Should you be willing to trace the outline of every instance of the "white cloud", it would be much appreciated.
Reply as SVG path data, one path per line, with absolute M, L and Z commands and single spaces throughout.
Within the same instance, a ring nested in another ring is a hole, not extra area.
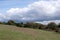
M 6 20 L 6 16 L 1 13 L 0 14 L 0 21 L 4 21 L 5 18 Z
M 50 0 L 44 0 L 46 1 L 42 0 L 40 1 L 38 1 L 28 5 L 27 7 L 21 8 L 12 8 L 8 10 L 7 9 L 7 14 L 6 14 L 9 19 L 12 19 L 22 21 L 20 20 L 25 21 L 38 21 L 41 20 L 39 21 L 50 20 L 59 20 L 60 15 L 59 17 L 60 13 L 60 1 L 58 0 L 52 0 L 54 1 Z
M 47 21 L 37 22 L 34 23 L 38 23 L 47 24 L 51 22 L 55 22 L 56 24 L 60 23 L 60 20 L 51 20 Z

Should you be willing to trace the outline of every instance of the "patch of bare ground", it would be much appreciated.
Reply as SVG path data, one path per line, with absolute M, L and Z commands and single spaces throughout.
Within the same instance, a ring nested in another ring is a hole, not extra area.
M 39 33 L 35 30 L 34 29 L 24 28 L 16 28 L 18 27 L 12 29 L 15 30 L 19 32 L 21 32 L 32 35 L 33 36 L 38 36 Z

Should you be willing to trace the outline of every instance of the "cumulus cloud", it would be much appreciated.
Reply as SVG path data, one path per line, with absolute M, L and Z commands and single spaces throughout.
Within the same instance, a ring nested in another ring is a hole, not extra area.
M 5 18 L 6 20 L 6 16 L 1 13 L 0 14 L 0 21 L 4 21 Z
M 21 8 L 11 8 L 5 12 L 7 12 L 7 14 L 6 14 L 9 19 L 11 19 L 21 21 L 41 21 L 54 20 L 60 20 L 60 15 L 59 17 L 60 13 L 60 1 L 58 0 L 52 0 L 54 1 L 50 0 L 42 0 L 38 1 L 28 5 L 27 7 Z

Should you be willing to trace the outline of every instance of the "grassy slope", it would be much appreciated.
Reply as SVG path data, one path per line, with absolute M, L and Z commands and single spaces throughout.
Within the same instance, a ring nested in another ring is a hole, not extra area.
M 5 25 L 0 25 L 0 40 L 60 40 L 60 34 L 59 34 L 52 32 L 40 30 L 34 29 L 25 28 L 21 28 L 13 26 Z

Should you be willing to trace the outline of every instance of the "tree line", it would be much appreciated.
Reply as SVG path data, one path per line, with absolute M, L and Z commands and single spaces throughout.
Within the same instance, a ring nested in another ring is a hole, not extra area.
M 56 22 L 51 22 L 46 25 L 44 24 L 32 22 L 28 22 L 24 23 L 22 22 L 18 23 L 14 22 L 16 21 L 10 20 L 7 22 L 0 22 L 0 24 L 13 25 L 14 25 L 18 27 L 30 28 L 37 29 L 47 30 L 51 31 L 60 32 L 60 23 L 58 24 L 54 23 Z

